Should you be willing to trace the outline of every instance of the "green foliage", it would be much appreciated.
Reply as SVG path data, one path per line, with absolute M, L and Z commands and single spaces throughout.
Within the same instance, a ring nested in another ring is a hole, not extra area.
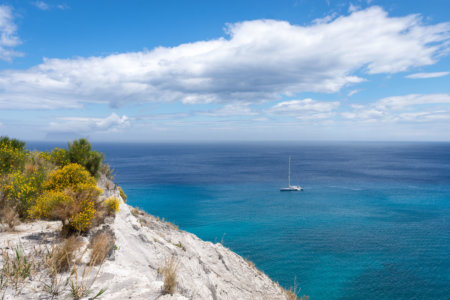
M 50 161 L 56 165 L 62 167 L 69 164 L 70 162 L 68 155 L 68 151 L 65 149 L 59 148 L 55 148 L 51 151 L 50 156 Z
M 0 137 L 0 174 L 6 174 L 14 170 L 22 169 L 24 164 L 24 160 L 26 153 L 25 147 L 25 143 L 15 139 L 10 139 L 7 137 Z
M 76 140 L 71 143 L 69 143 L 67 153 L 69 161 L 73 163 L 78 163 L 84 167 L 90 172 L 92 176 L 96 177 L 98 176 L 98 172 L 102 163 L 103 159 L 103 154 L 98 152 L 91 149 L 91 145 L 87 139 L 81 138 Z

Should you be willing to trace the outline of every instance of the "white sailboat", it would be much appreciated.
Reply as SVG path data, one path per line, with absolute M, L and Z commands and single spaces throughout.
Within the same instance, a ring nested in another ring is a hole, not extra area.
M 288 177 L 288 187 L 282 188 L 280 188 L 280 191 L 303 191 L 303 188 L 300 186 L 291 185 L 290 182 L 290 166 L 291 158 L 289 155 L 289 160 Z

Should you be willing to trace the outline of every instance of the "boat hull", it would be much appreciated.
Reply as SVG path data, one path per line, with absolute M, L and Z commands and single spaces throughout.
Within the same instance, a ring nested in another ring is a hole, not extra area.
M 289 186 L 291 187 L 281 188 L 280 191 L 303 191 L 303 188 L 298 186 Z

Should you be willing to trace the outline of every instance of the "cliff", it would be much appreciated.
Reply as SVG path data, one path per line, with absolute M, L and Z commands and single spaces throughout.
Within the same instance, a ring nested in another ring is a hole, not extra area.
M 1 232 L 0 237 L 0 245 L 2 252 L 1 264 L 6 265 L 6 260 L 17 259 L 18 249 L 31 265 L 28 277 L 11 286 L 11 277 L 8 287 L 2 286 L 3 299 L 56 299 L 77 298 L 94 299 L 99 293 L 102 299 L 297 299 L 294 295 L 279 286 L 250 262 L 218 243 L 205 242 L 192 234 L 178 229 L 175 225 L 158 219 L 124 203 L 117 189 L 105 190 L 103 197 L 115 196 L 121 199 L 120 209 L 116 216 L 106 218 L 104 223 L 93 229 L 89 235 L 78 238 L 79 248 L 73 252 L 74 264 L 68 271 L 52 274 L 50 270 L 42 267 L 61 242 L 58 236 L 61 222 L 40 221 L 18 225 L 16 232 Z M 99 265 L 89 264 L 89 255 L 93 254 L 92 238 L 102 232 L 106 232 L 114 237 L 114 246 L 109 246 L 106 259 Z

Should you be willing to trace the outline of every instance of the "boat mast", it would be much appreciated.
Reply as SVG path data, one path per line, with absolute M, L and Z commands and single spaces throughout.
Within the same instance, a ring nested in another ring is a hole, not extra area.
M 288 176 L 288 186 L 290 187 L 291 186 L 290 183 L 290 170 L 291 156 L 289 156 L 289 161 Z

